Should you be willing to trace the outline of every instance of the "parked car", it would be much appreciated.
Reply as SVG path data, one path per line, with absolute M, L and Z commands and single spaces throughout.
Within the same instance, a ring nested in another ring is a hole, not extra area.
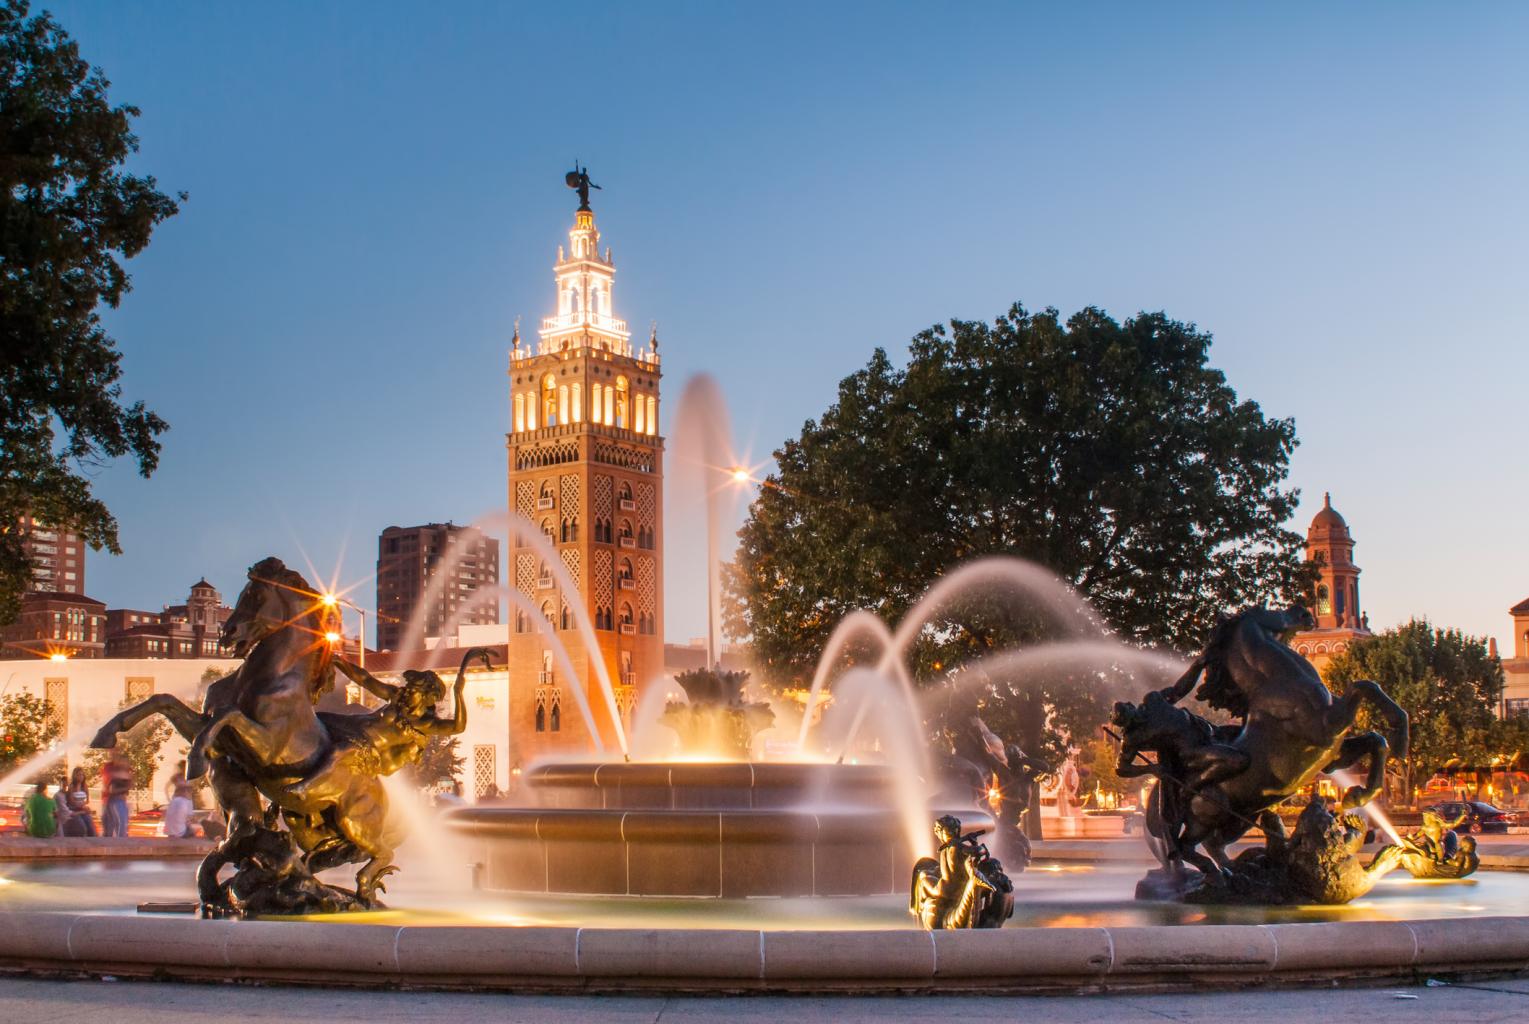
M 1448 821 L 1464 818 L 1454 831 L 1460 834 L 1473 834 L 1488 833 L 1507 834 L 1510 825 L 1514 823 L 1514 814 L 1481 801 L 1448 801 L 1425 808 Z

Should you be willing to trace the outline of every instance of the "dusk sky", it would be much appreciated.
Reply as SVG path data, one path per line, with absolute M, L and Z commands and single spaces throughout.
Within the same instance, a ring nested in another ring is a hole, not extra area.
M 159 608 L 205 574 L 231 601 L 248 565 L 269 554 L 367 580 L 381 528 L 492 514 L 506 505 L 507 349 L 515 316 L 529 327 L 554 310 L 551 265 L 578 201 L 561 180 L 576 158 L 590 166 L 598 223 L 617 263 L 615 310 L 641 336 L 660 323 L 667 435 L 685 379 L 709 371 L 722 384 L 741 445 L 756 463 L 830 403 L 838 382 L 883 345 L 900 362 L 914 333 L 948 318 L 991 319 L 1009 306 L 1161 310 L 1215 334 L 1211 358 L 1241 395 L 1298 425 L 1291 480 L 1304 497 L 1294 526 L 1303 531 L 1328 489 L 1352 528 L 1372 627 L 1420 616 L 1508 642 L 1508 607 L 1529 595 L 1529 478 L 1524 437 L 1529 378 L 1524 309 L 1529 229 L 1529 8 L 1517 5 L 1008 5 L 450 4 L 45 3 L 113 82 L 112 99 L 141 106 L 139 168 L 191 198 L 130 267 L 136 288 L 108 321 L 124 352 L 126 390 L 170 421 L 161 469 L 145 482 L 124 461 L 95 478 L 120 522 L 124 556 L 90 555 L 88 593 L 112 606 Z M 705 629 L 699 521 L 670 486 L 666 634 L 681 643 Z

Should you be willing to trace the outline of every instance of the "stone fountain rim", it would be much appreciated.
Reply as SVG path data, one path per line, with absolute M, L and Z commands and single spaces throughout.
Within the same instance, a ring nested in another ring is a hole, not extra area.
M 1085 992 L 1127 989 L 1196 989 L 1521 972 L 1529 968 L 1529 916 L 1243 925 L 1011 928 L 989 931 L 806 931 L 356 924 L 321 921 L 206 921 L 189 917 L 104 915 L 51 911 L 0 911 L 0 971 L 76 975 L 511 991 L 964 992 Z

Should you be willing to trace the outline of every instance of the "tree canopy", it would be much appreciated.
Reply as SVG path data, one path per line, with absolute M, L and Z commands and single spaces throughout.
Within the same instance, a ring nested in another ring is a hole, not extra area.
M 158 190 L 155 178 L 126 172 L 124 166 L 139 144 L 130 126 L 139 109 L 108 102 L 106 77 L 80 57 L 77 45 L 47 13 L 31 17 L 26 0 L 0 2 L 0 298 L 0 623 L 13 620 L 31 571 L 14 524 L 26 512 L 56 526 L 74 529 L 92 546 L 118 552 L 116 521 L 80 469 L 111 458 L 131 456 L 145 477 L 156 468 L 165 421 L 139 403 L 123 403 L 120 353 L 100 322 L 100 306 L 116 307 L 131 286 L 123 262 L 144 250 L 156 225 L 177 212 L 178 202 Z
M 62 726 L 54 708 L 43 698 L 24 692 L 0 696 L 0 774 L 8 772 L 46 748 L 62 734 Z M 51 780 L 58 774 L 56 769 L 40 773 Z
M 1415 620 L 1358 642 L 1327 665 L 1326 680 L 1333 691 L 1341 693 L 1355 680 L 1368 679 L 1377 683 L 1410 715 L 1410 750 L 1398 769 L 1409 795 L 1453 759 L 1469 767 L 1484 767 L 1495 757 L 1524 749 L 1529 722 L 1497 719 L 1496 710 L 1505 682 L 1500 660 L 1490 653 L 1485 639 L 1467 636 L 1459 630 L 1434 627 L 1427 620 Z
M 1018 556 L 1044 565 L 1088 599 L 1119 638 L 1140 645 L 1197 646 L 1219 614 L 1250 602 L 1298 600 L 1310 581 L 1299 535 L 1285 528 L 1298 494 L 1283 486 L 1296 439 L 1292 420 L 1268 418 L 1253 401 L 1240 400 L 1221 372 L 1207 364 L 1211 336 L 1156 312 L 1118 322 L 1090 307 L 1063 321 L 1053 309 L 1032 315 L 1017 304 L 993 323 L 953 321 L 915 336 L 906 368 L 897 368 L 884 350 L 840 383 L 836 403 L 776 452 L 777 467 L 750 508 L 728 583 L 728 625 L 733 635 L 750 637 L 767 674 L 798 680 L 806 676 L 837 620 L 858 607 L 897 621 L 929 585 L 967 560 L 994 553 Z M 966 609 L 932 623 L 918 654 L 927 670 L 988 650 L 1003 638 Z

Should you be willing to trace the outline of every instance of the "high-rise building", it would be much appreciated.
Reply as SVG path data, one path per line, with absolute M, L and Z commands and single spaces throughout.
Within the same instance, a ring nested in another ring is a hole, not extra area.
M 509 507 L 516 514 L 510 563 L 511 587 L 519 593 L 508 642 L 511 747 L 524 762 L 551 750 L 589 751 L 590 738 L 577 706 L 580 695 L 588 703 L 607 748 L 614 747 L 616 729 L 599 683 L 599 665 L 613 683 L 618 714 L 629 726 L 639 687 L 663 673 L 662 439 L 657 430 L 660 374 L 656 331 L 645 348 L 634 350 L 626 322 L 615 315 L 612 295 L 614 268 L 609 249 L 599 253 L 600 235 L 584 190 L 565 251 L 560 246 L 555 266 L 556 314 L 543 319 L 535 346 L 524 345 L 516 329 L 510 366 Z M 571 676 L 556 656 L 547 632 L 554 634 L 572 662 Z M 593 645 L 578 626 L 581 616 L 593 626 Z
M 1315 620 L 1315 629 L 1296 633 L 1291 645 L 1322 672 L 1334 656 L 1347 650 L 1354 641 L 1371 635 L 1367 616 L 1361 612 L 1358 583 L 1360 570 L 1353 560 L 1354 541 L 1345 520 L 1331 505 L 1330 494 L 1324 494 L 1324 507 L 1315 516 L 1308 530 L 1306 546 L 1306 560 L 1317 564 L 1318 577 L 1311 609 Z
M 22 515 L 18 523 L 23 549 L 32 566 L 32 579 L 29 589 L 33 591 L 80 594 L 85 593 L 85 544 L 77 533 L 45 524 L 28 515 Z
M 474 527 L 434 523 L 411 527 L 390 526 L 380 534 L 376 575 L 377 647 L 381 650 L 398 650 L 402 644 L 455 632 L 455 626 L 499 623 L 498 595 L 492 592 L 499 579 L 499 543 Z M 407 635 L 417 616 L 421 634 L 412 638 Z

